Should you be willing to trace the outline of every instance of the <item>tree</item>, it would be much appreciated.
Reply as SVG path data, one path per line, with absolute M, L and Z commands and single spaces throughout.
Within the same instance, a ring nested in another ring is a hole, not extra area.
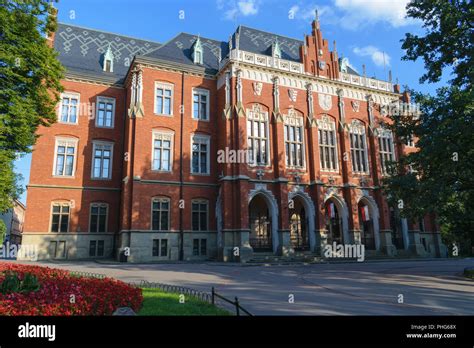
M 55 110 L 62 88 L 60 82 L 64 72 L 63 68 L 57 57 L 57 53 L 48 45 L 45 37 L 56 30 L 56 11 L 47 0 L 0 0 L 0 167 L 3 175 L 0 179 L 0 211 L 4 211 L 11 207 L 13 200 L 19 193 L 19 188 L 14 177 L 12 163 L 17 155 L 29 152 L 36 139 L 36 132 L 39 126 L 48 126 L 56 120 Z
M 439 82 L 444 72 L 451 72 L 453 77 L 446 86 L 438 89 L 434 95 L 411 92 L 414 101 L 419 105 L 421 113 L 419 118 L 395 115 L 391 116 L 393 123 L 392 128 L 402 139 L 411 135 L 415 135 L 417 151 L 411 154 L 400 156 L 398 164 L 392 167 L 392 175 L 384 181 L 384 188 L 393 201 L 403 201 L 402 215 L 414 219 L 428 212 L 436 212 L 445 241 L 450 244 L 453 242 L 460 243 L 465 252 L 470 252 L 468 244 L 474 242 L 474 167 L 472 163 L 474 156 L 474 124 L 473 120 L 474 102 L 472 83 L 474 78 L 473 7 L 470 0 L 411 1 L 407 6 L 407 16 L 421 20 L 426 31 L 426 35 L 422 37 L 407 33 L 401 47 L 407 51 L 402 59 L 415 61 L 420 58 L 424 61 L 426 72 L 420 79 L 421 83 Z

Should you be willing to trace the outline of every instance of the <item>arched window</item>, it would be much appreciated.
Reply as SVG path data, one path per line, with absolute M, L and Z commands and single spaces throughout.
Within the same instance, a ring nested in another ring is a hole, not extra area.
M 290 109 L 288 115 L 285 115 L 284 120 L 284 133 L 285 145 L 286 163 L 287 167 L 300 168 L 304 168 L 304 124 L 303 117 L 299 116 L 294 109 Z
M 325 171 L 338 171 L 337 141 L 336 134 L 336 126 L 334 120 L 327 116 L 323 116 L 320 121 L 318 121 L 319 148 L 320 152 L 320 161 L 321 169 Z
M 395 154 L 393 140 L 392 132 L 383 128 L 379 135 L 379 153 L 381 164 L 383 174 L 388 174 L 389 163 L 395 160 Z
M 251 110 L 247 110 L 247 144 L 249 152 L 249 164 L 254 165 L 269 165 L 269 152 L 268 141 L 269 137 L 268 122 L 268 112 L 262 111 L 260 105 L 255 104 Z
M 351 149 L 352 169 L 354 173 L 368 173 L 369 169 L 368 165 L 367 148 L 366 140 L 365 127 L 362 122 L 357 120 L 353 120 L 350 126 L 350 145 Z

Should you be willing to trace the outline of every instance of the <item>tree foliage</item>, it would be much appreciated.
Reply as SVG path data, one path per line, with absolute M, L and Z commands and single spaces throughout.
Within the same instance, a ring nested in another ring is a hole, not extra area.
M 56 28 L 55 10 L 47 0 L 0 0 L 0 161 L 1 169 L 6 178 L 0 178 L 0 211 L 4 211 L 10 207 L 18 188 L 9 186 L 16 181 L 11 179 L 13 166 L 8 163 L 12 161 L 16 155 L 29 152 L 36 139 L 36 131 L 39 126 L 48 126 L 56 120 L 55 108 L 62 90 L 60 82 L 64 71 L 62 66 L 57 59 L 57 53 L 47 43 L 46 37 Z
M 474 124 L 473 120 L 474 98 L 472 87 L 474 62 L 473 39 L 473 7 L 470 1 L 413 1 L 407 5 L 408 16 L 422 20 L 427 34 L 422 37 L 407 33 L 401 47 L 407 51 L 403 59 L 412 60 L 423 59 L 427 72 L 421 77 L 420 82 L 439 82 L 444 72 L 449 71 L 453 77 L 446 86 L 438 89 L 434 96 L 411 91 L 413 100 L 420 106 L 421 114 L 419 118 L 392 115 L 393 129 L 402 139 L 413 134 L 416 140 L 416 152 L 400 156 L 398 165 L 394 169 L 392 176 L 384 181 L 386 191 L 393 201 L 404 201 L 402 215 L 412 218 L 420 217 L 429 212 L 435 212 L 446 236 L 459 240 L 474 239 L 472 235 L 474 228 L 474 154 Z

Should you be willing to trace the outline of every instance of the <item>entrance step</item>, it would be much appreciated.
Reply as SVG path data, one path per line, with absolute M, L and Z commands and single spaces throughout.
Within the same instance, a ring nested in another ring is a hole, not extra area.
M 284 257 L 275 255 L 272 253 L 254 253 L 250 259 L 246 263 L 254 264 L 271 263 L 290 263 L 313 262 L 319 262 L 321 258 L 310 252 L 297 252 L 291 257 Z

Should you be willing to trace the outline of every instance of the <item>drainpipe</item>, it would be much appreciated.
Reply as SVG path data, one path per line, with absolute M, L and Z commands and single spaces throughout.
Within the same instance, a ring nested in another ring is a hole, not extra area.
M 181 203 L 183 197 L 183 139 L 184 117 L 184 82 L 185 74 L 186 73 L 182 72 L 182 81 L 181 96 L 180 119 L 180 175 L 179 198 Z M 183 219 L 183 209 L 179 208 L 179 229 L 180 233 L 179 260 L 184 261 L 184 242 Z

